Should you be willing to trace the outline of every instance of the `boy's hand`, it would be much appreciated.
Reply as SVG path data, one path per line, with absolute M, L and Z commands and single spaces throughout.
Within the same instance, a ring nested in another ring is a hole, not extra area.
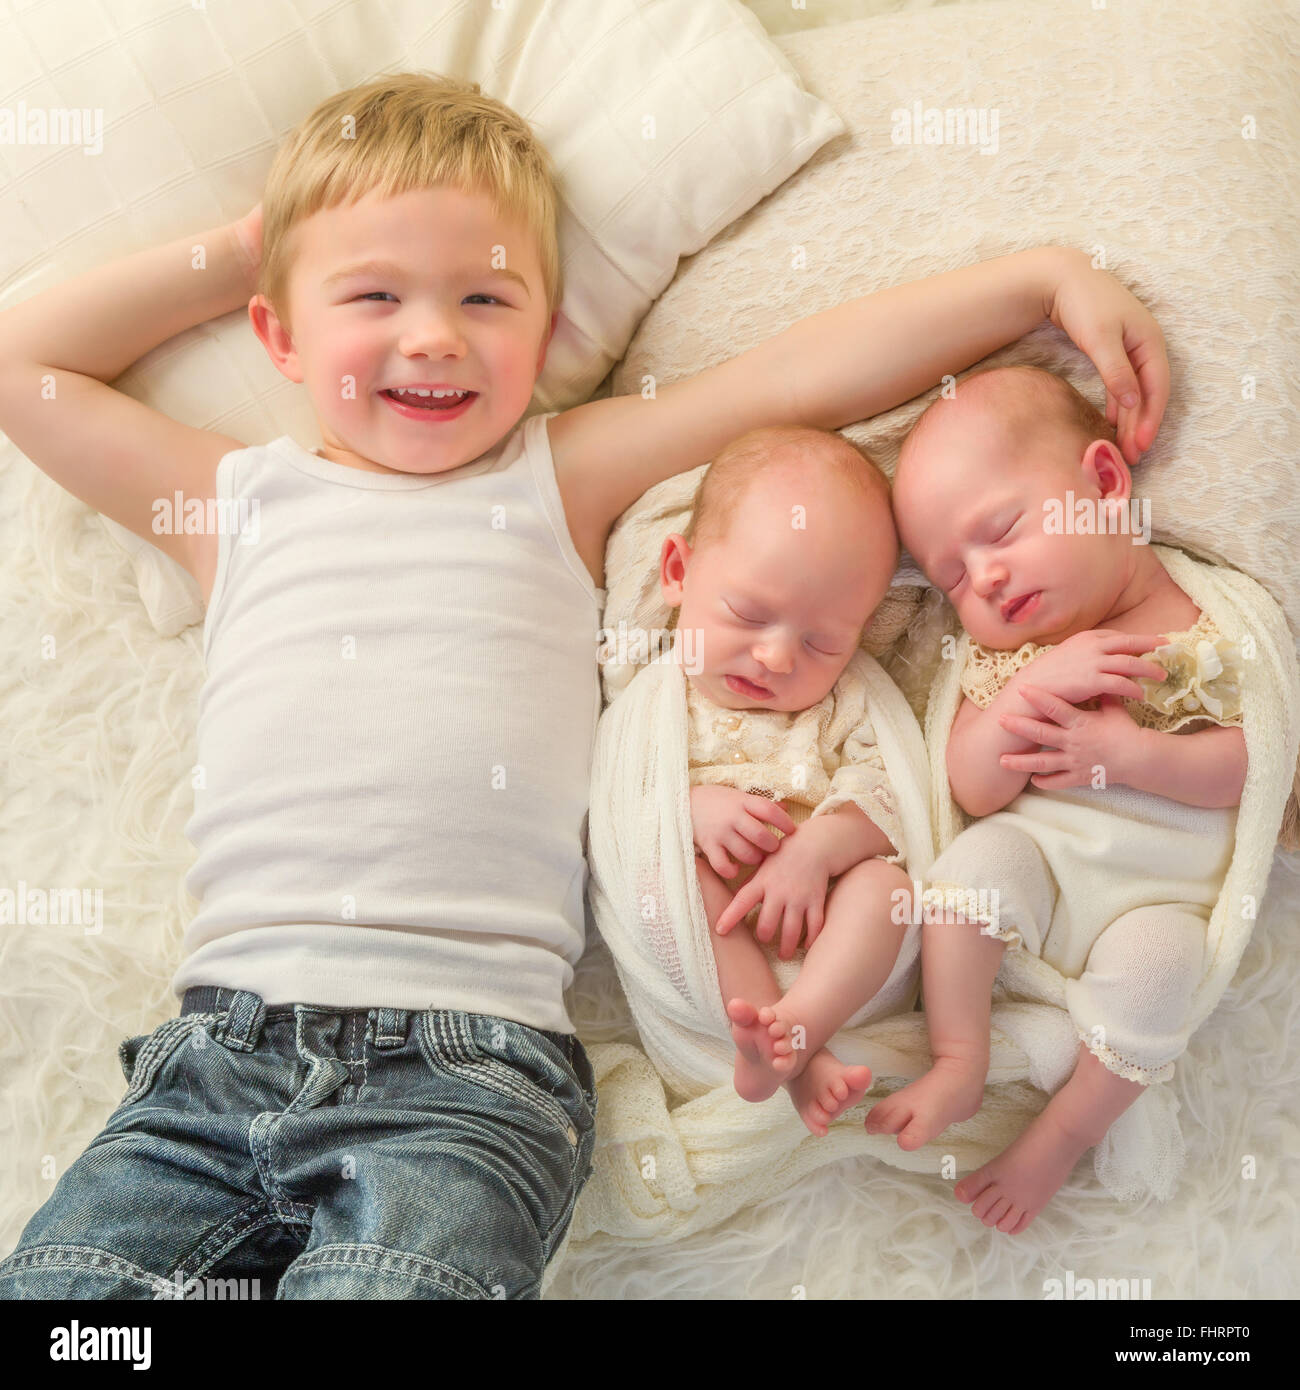
M 236 243 L 246 270 L 250 286 L 255 288 L 260 266 L 262 251 L 262 205 L 260 201 L 251 211 L 231 225 L 235 234 Z
M 1157 636 L 1098 629 L 1076 634 L 1049 651 L 1037 657 L 1014 678 L 1017 692 L 1023 694 L 1026 682 L 1072 705 L 1105 695 L 1141 700 L 1146 696 L 1137 678 L 1163 681 L 1168 673 L 1158 663 L 1141 659 L 1141 655 L 1162 645 L 1164 638 Z
M 1163 335 L 1152 314 L 1126 289 L 1104 271 L 1094 269 L 1087 254 L 1077 250 L 1064 260 L 1065 269 L 1057 283 L 1047 316 L 1091 358 L 1106 385 L 1106 419 L 1116 428 L 1118 442 L 1126 461 L 1132 466 L 1153 443 L 1169 397 L 1169 367 Z
M 752 878 L 738 890 L 715 924 L 717 933 L 725 934 L 741 921 L 756 904 L 762 903 L 755 930 L 756 939 L 769 943 L 780 928 L 781 940 L 778 955 L 781 960 L 791 959 L 807 927 L 807 944 L 811 945 L 823 926 L 830 867 L 824 847 L 815 835 L 802 835 L 783 840 L 776 851 L 766 858 Z
M 781 843 L 767 826 L 771 824 L 788 836 L 795 832 L 795 824 L 783 807 L 766 797 L 725 786 L 701 785 L 690 788 L 693 839 L 713 869 L 726 880 L 734 877 L 738 869 L 729 854 L 747 864 L 757 864 Z
M 1036 788 L 1051 789 L 1091 786 L 1096 768 L 1103 772 L 1103 786 L 1128 782 L 1127 771 L 1137 747 L 1141 730 L 1115 697 L 1103 694 L 1098 711 L 1083 711 L 1044 690 L 1023 684 L 1019 693 L 1040 712 L 1038 721 L 1014 715 L 1000 715 L 1000 724 L 1010 732 L 1043 745 L 1045 751 L 1002 755 L 1001 766 L 1015 771 L 1032 773 L 1030 780 Z

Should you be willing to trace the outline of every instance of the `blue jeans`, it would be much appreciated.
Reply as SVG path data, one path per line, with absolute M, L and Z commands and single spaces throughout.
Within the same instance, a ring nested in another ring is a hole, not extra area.
M 536 1030 L 507 1019 L 448 1010 L 361 1009 L 341 1011 L 305 1004 L 266 1006 L 255 992 L 204 986 L 186 991 L 181 1015 L 119 1046 L 129 1088 L 103 1130 L 64 1174 L 0 1269 L 0 1298 L 144 1299 L 186 1297 L 471 1299 L 539 1297 L 541 1273 L 567 1230 L 576 1199 L 591 1170 L 596 1102 L 592 1069 L 577 1036 Z

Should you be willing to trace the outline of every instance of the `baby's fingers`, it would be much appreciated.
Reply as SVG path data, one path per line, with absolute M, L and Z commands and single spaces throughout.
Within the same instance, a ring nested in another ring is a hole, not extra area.
M 753 815 L 745 815 L 736 823 L 736 831 L 747 843 L 756 848 L 757 852 L 764 854 L 773 852 L 779 847 L 779 840 L 772 831 Z M 745 862 L 758 862 L 752 859 Z
M 1102 675 L 1097 682 L 1097 695 L 1110 694 L 1120 698 L 1145 702 L 1146 693 L 1135 681 L 1119 675 Z
M 738 891 L 716 921 L 714 931 L 720 935 L 725 935 L 739 922 L 741 922 L 761 895 L 761 889 L 756 897 L 752 889 L 753 879 Z
M 706 860 L 715 871 L 723 878 L 730 879 L 738 872 L 738 866 L 729 859 L 725 851 L 717 844 L 705 851 Z
M 726 838 L 725 845 L 728 852 L 737 859 L 746 864 L 755 865 L 761 862 L 768 847 L 758 844 L 748 827 L 739 825 Z M 776 848 L 774 843 L 771 848 Z
M 781 942 L 778 952 L 779 958 L 783 960 L 791 959 L 803 935 L 803 926 L 804 912 L 802 907 L 796 904 L 788 904 L 785 910 L 782 926 Z
M 1059 726 L 1051 726 L 1025 717 L 1013 715 L 1000 715 L 999 721 L 1003 728 L 1015 735 L 1041 745 L 1051 745 L 1056 737 L 1060 736 L 1061 730 Z
M 789 814 L 782 805 L 752 792 L 746 799 L 746 808 L 757 821 L 772 825 L 786 834 L 794 833 L 796 826 Z
M 1109 662 L 1108 667 L 1111 674 L 1123 674 L 1138 678 L 1142 677 L 1164 682 L 1167 673 L 1164 668 L 1157 663 L 1139 657 L 1116 655 L 1113 661 Z

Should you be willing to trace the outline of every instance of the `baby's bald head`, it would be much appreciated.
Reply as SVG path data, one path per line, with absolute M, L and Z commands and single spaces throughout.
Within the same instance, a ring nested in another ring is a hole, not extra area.
M 952 398 L 936 400 L 927 408 L 902 443 L 896 474 L 896 486 L 919 466 L 933 461 L 951 443 L 963 437 L 998 446 L 1011 455 L 1046 465 L 1059 459 L 1061 442 L 1068 439 L 1077 462 L 1091 442 L 1099 437 L 1115 444 L 1116 434 L 1104 415 L 1062 377 L 1038 367 L 1012 366 L 978 371 L 959 382 Z M 1053 447 L 1045 450 L 1037 447 L 1049 439 Z
M 1057 471 L 1067 480 L 1074 476 L 1089 445 L 1099 438 L 1115 444 L 1115 431 L 1103 414 L 1062 378 L 1039 367 L 1017 366 L 981 370 L 958 383 L 954 397 L 934 401 L 918 420 L 901 445 L 894 485 L 894 510 L 904 544 L 916 555 L 912 539 L 918 527 L 936 524 L 936 508 L 944 498 L 955 505 L 958 498 L 975 496 L 991 481 L 1021 470 L 1038 474 Z
M 752 430 L 727 444 L 713 461 L 697 493 L 692 517 L 683 536 L 694 551 L 726 540 L 747 497 L 757 492 L 774 500 L 792 490 L 831 497 L 860 520 L 862 528 L 874 535 L 894 535 L 888 480 L 875 463 L 838 433 L 803 427 L 766 427 Z

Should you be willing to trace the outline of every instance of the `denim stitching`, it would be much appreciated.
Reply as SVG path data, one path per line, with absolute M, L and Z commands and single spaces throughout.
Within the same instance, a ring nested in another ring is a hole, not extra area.
M 71 1268 L 83 1271 L 104 1271 L 124 1277 L 153 1289 L 159 1277 L 128 1260 L 96 1247 L 43 1244 L 32 1249 L 15 1252 L 0 1265 L 0 1280 L 19 1270 L 47 1268 Z
M 491 1299 L 490 1292 L 472 1276 L 461 1270 L 426 1256 L 393 1250 L 374 1244 L 334 1244 L 310 1251 L 294 1260 L 281 1280 L 282 1285 L 292 1273 L 323 1267 L 389 1269 L 406 1276 L 425 1279 L 459 1293 L 465 1285 L 480 1298 Z
M 577 1132 L 577 1127 L 562 1105 L 529 1078 L 518 1073 L 504 1063 L 482 1052 L 474 1042 L 465 1018 L 454 1015 L 438 1020 L 439 1026 L 455 1037 L 455 1045 L 446 1050 L 458 1054 L 448 1062 L 452 1070 L 461 1070 L 469 1079 L 525 1105 L 534 1112 L 545 1116 L 565 1134 L 571 1129 Z M 577 1144 L 570 1143 L 570 1154 L 576 1152 Z
M 186 1035 L 195 1031 L 194 1019 L 201 1016 L 187 1015 L 166 1020 L 149 1038 L 137 1054 L 132 1073 L 132 1077 L 121 1104 L 133 1102 L 147 1091 L 169 1057 L 179 1050 Z

